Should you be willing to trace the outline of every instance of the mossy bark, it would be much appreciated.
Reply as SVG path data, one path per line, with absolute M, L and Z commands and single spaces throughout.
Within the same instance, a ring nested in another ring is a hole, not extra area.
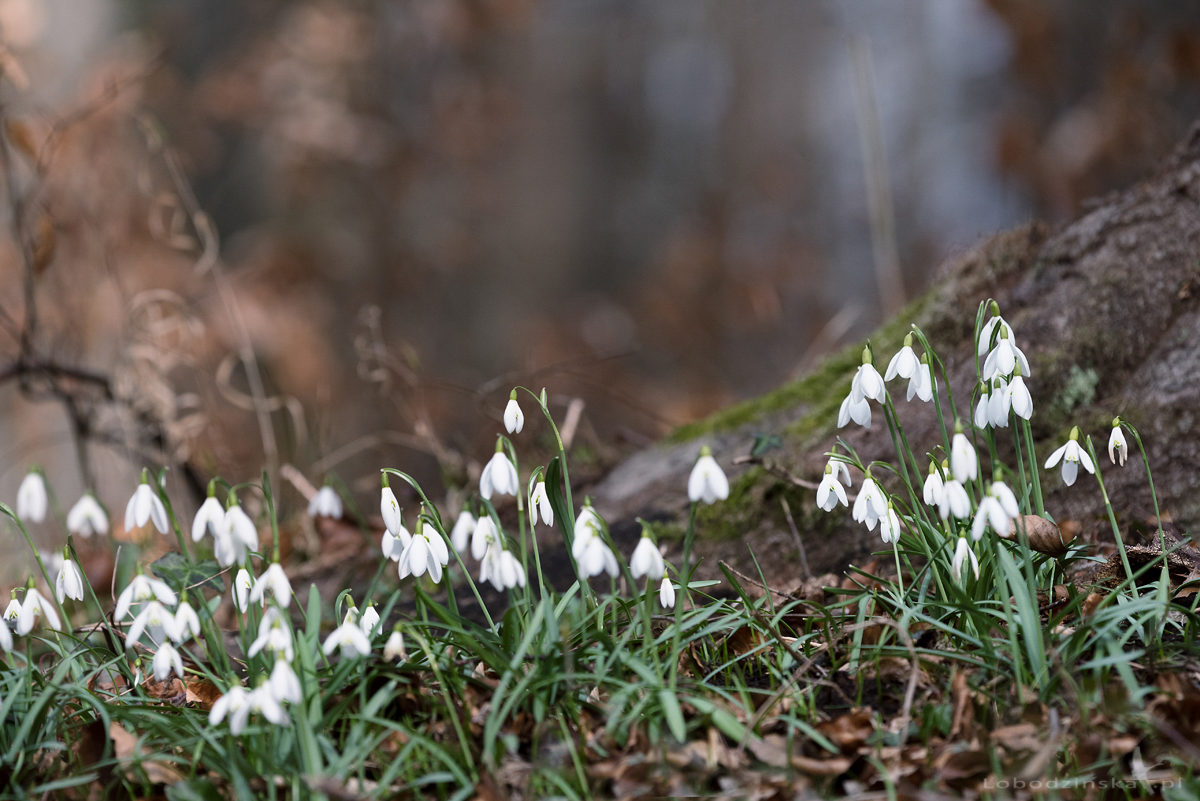
M 1036 223 L 1000 233 L 942 267 L 931 289 L 870 337 L 878 359 L 890 358 L 912 323 L 920 325 L 945 363 L 959 414 L 966 418 L 976 372 L 972 335 L 976 308 L 983 299 L 995 297 L 1032 365 L 1028 385 L 1035 401 L 1033 429 L 1040 461 L 1077 425 L 1104 452 L 1112 418 L 1120 414 L 1143 434 L 1163 514 L 1186 532 L 1200 525 L 1200 270 L 1200 129 L 1198 125 L 1154 179 L 1095 203 L 1090 212 L 1055 233 Z M 641 516 L 677 528 L 687 522 L 686 478 L 701 444 L 709 444 L 723 466 L 748 452 L 757 434 L 778 434 L 783 446 L 767 456 L 790 474 L 815 483 L 839 434 L 865 459 L 895 460 L 892 442 L 879 414 L 869 431 L 854 426 L 835 432 L 836 415 L 863 347 L 860 342 L 828 358 L 808 376 L 679 430 L 661 444 L 632 456 L 592 491 L 597 506 L 611 522 Z M 816 512 L 812 494 L 762 468 L 732 467 L 731 480 L 739 492 L 699 518 L 700 551 L 712 563 L 721 557 L 753 571 L 752 549 L 769 580 L 779 581 L 798 571 L 795 538 L 798 533 L 813 573 L 838 569 L 880 547 L 878 536 L 853 523 L 847 511 Z M 1098 484 L 1085 478 L 1065 489 L 1056 471 L 1042 471 L 1047 510 L 1058 520 L 1079 520 L 1084 538 L 1110 538 Z M 1123 469 L 1100 462 L 1118 520 L 1124 525 L 1146 521 L 1154 512 L 1144 468 L 1135 452 Z M 942 441 L 937 419 L 927 404 L 907 404 L 893 392 L 910 443 L 920 456 Z M 782 502 L 790 508 L 797 531 L 792 533 Z

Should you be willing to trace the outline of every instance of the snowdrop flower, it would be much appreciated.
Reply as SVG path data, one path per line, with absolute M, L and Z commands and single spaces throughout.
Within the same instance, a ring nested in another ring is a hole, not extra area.
M 485 555 L 490 544 L 499 541 L 499 531 L 491 515 L 484 513 L 477 521 L 471 537 L 471 556 L 477 560 L 482 560 Z
M 989 406 L 991 390 L 989 382 L 984 381 L 980 383 L 980 397 L 976 404 L 972 418 L 973 424 L 978 428 L 982 429 L 988 427 L 991 423 L 989 412 Z
M 119 595 L 114 612 L 114 620 L 121 621 L 128 613 L 132 604 L 155 600 L 166 606 L 173 606 L 177 604 L 177 596 L 165 583 L 160 580 L 149 577 L 139 572 L 133 578 L 130 583 Z
M 1025 384 L 1022 374 L 1019 369 L 1008 386 L 1008 407 L 1022 419 L 1029 420 L 1033 412 L 1033 405 L 1032 398 Z
M 354 620 L 344 621 L 344 622 L 335 629 L 326 640 L 323 646 L 323 651 L 326 656 L 332 655 L 333 651 L 340 648 L 342 657 L 347 658 L 367 655 L 370 651 L 370 642 Z
M 923 499 L 926 504 L 933 506 L 939 504 L 944 490 L 944 484 L 941 473 L 936 462 L 931 461 L 927 477 L 923 486 Z
M 960 536 L 958 539 L 951 567 L 952 576 L 956 581 L 961 580 L 963 566 L 968 560 L 976 578 L 979 578 L 979 564 L 977 558 L 968 543 L 966 537 Z
M 200 630 L 200 622 L 195 611 L 185 597 L 181 601 L 175 612 L 174 632 L 176 636 L 176 642 L 182 644 L 190 638 L 199 636 Z
M 162 534 L 167 534 L 169 530 L 169 522 L 164 504 L 156 491 L 149 482 L 148 472 L 143 470 L 142 480 L 131 497 L 127 504 L 124 521 L 126 532 L 145 526 L 148 522 L 152 522 L 155 528 Z
M 643 528 L 641 537 L 630 559 L 630 573 L 633 580 L 645 577 L 652 579 L 663 577 L 665 571 L 664 560 L 658 548 L 653 542 L 647 529 Z
M 938 504 L 940 517 L 944 520 L 951 516 L 957 519 L 966 519 L 970 514 L 970 500 L 962 483 L 952 477 L 944 482 L 941 496 Z
M 449 560 L 449 553 L 443 538 L 433 527 L 425 524 L 423 518 L 418 518 L 417 528 L 409 544 L 402 553 L 398 561 L 399 578 L 404 578 L 410 575 L 419 576 L 427 572 L 434 583 L 440 582 L 443 572 L 443 567 L 447 565 Z
M 134 619 L 127 633 L 127 646 L 131 647 L 139 641 L 144 633 L 148 633 L 153 640 L 158 641 L 162 640 L 164 635 L 172 639 L 177 639 L 176 623 L 175 616 L 165 607 L 156 600 L 145 604 Z
M 64 552 L 64 559 L 56 577 L 55 588 L 56 597 L 61 604 L 66 597 L 78 601 L 83 600 L 83 579 L 78 567 L 70 557 L 68 552 Z
M 994 532 L 1001 536 L 1008 536 L 1013 519 L 1019 516 L 1020 512 L 1014 493 L 1001 481 L 994 481 L 979 505 L 972 526 L 972 540 L 977 542 L 982 538 L 985 528 L 990 525 Z
M 873 365 L 873 361 L 869 347 L 863 347 L 862 362 L 858 368 L 852 382 L 851 394 L 856 398 L 866 398 L 875 400 L 881 404 L 885 402 L 886 395 L 885 384 L 883 379 Z
M 358 622 L 361 630 L 368 639 L 372 638 L 376 630 L 380 624 L 380 616 L 374 604 L 372 602 L 362 614 Z
M 72 534 L 88 538 L 95 534 L 106 535 L 109 529 L 108 515 L 90 492 L 86 492 L 74 505 L 68 513 L 66 523 L 68 531 Z
M 54 608 L 47 599 L 43 597 L 35 586 L 28 586 L 22 603 L 21 603 L 16 626 L 16 633 L 21 636 L 29 634 L 32 630 L 38 616 L 44 616 L 47 626 L 55 630 L 61 630 L 60 620 Z
M 30 471 L 24 478 L 19 487 L 16 500 L 16 510 L 18 518 L 25 522 L 39 523 L 44 520 L 48 509 L 48 494 L 44 478 L 40 471 L 35 469 Z
M 230 722 L 230 732 L 235 736 L 239 735 L 245 728 L 250 712 L 250 694 L 239 684 L 235 684 L 214 703 L 210 711 L 209 722 L 211 726 L 219 725 L 228 715 Z
M 225 508 L 213 494 L 209 494 L 198 510 L 193 520 L 191 531 L 191 535 L 194 542 L 199 542 L 207 533 L 216 538 L 225 519 Z M 215 492 L 215 486 L 210 483 L 210 493 Z
M 826 466 L 824 475 L 816 491 L 816 502 L 819 508 L 827 512 L 832 511 L 839 503 L 844 506 L 848 506 L 848 500 L 842 485 L 838 480 L 838 474 L 835 470 L 833 460 Z
M 1121 419 L 1118 417 L 1113 419 L 1112 429 L 1108 445 L 1108 453 L 1113 464 L 1123 466 L 1127 460 L 1128 448 L 1121 424 Z
M 530 492 L 529 503 L 531 525 L 536 525 L 540 516 L 541 521 L 547 526 L 554 526 L 554 515 L 553 508 L 548 497 L 545 481 L 537 481 Z
M 1011 386 L 1001 377 L 997 377 L 992 380 L 992 388 L 987 409 L 987 424 L 997 428 L 1007 428 L 1009 421 L 1009 410 L 1011 406 Z
M 885 382 L 890 381 L 897 376 L 907 379 L 912 378 L 919 366 L 919 360 L 912 348 L 913 336 L 911 332 L 905 335 L 903 347 L 894 355 L 889 364 L 884 377 Z
M 1072 428 L 1069 439 L 1066 443 L 1053 452 L 1044 465 L 1044 469 L 1050 469 L 1061 461 L 1063 463 L 1061 473 L 1065 484 L 1070 487 L 1075 482 L 1079 466 L 1082 465 L 1087 472 L 1094 474 L 1095 470 L 1094 465 L 1089 455 L 1079 444 L 1079 430 L 1077 426 Z
M 280 726 L 287 726 L 290 722 L 290 718 L 275 695 L 269 680 L 266 680 L 248 694 L 247 699 L 249 710 L 261 714 L 268 722 Z
M 906 401 L 911 402 L 914 396 L 925 402 L 932 402 L 934 385 L 932 372 L 927 355 L 923 356 L 914 373 L 910 378 L 906 394 Z
M 451 531 L 451 546 L 460 554 L 466 551 L 470 543 L 472 535 L 477 525 L 476 519 L 468 509 L 462 509 Z
M 520 433 L 524 424 L 524 415 L 518 403 L 516 390 L 514 388 L 511 393 L 503 415 L 504 426 L 509 434 Z
M 397 624 L 393 629 L 386 642 L 383 651 L 383 657 L 386 661 L 405 660 L 407 656 L 403 638 L 399 624 Z
M 886 515 L 880 517 L 880 534 L 882 539 L 885 544 L 897 543 L 900 535 L 900 522 L 892 504 L 889 501 Z
M 381 495 L 381 515 L 385 523 L 386 531 L 394 536 L 398 536 L 400 531 L 404 528 L 402 521 L 402 512 L 394 493 L 388 482 L 388 475 L 383 473 L 383 485 Z
M 526 579 L 525 573 L 516 557 L 499 543 L 492 543 L 481 561 L 479 579 L 481 583 L 487 581 L 498 591 L 526 585 Z
M 839 409 L 838 428 L 842 428 L 852 420 L 859 425 L 867 428 L 871 427 L 872 414 L 870 406 L 865 398 L 855 399 L 852 391 L 843 401 Z
M 516 469 L 504 451 L 502 441 L 498 439 L 494 455 L 483 469 L 480 478 L 480 493 L 483 498 L 490 499 L 494 493 L 502 495 L 516 495 L 519 490 L 519 482 Z
M 588 500 L 575 521 L 575 536 L 572 546 L 572 552 L 581 578 L 588 578 L 604 572 L 615 578 L 618 572 L 618 566 L 615 556 L 603 538 L 603 522 Z
M 302 702 L 302 689 L 297 675 L 288 660 L 277 657 L 273 669 L 266 685 L 274 699 L 280 703 L 286 702 L 296 704 Z
M 168 640 L 159 645 L 154 656 L 152 666 L 154 676 L 160 682 L 165 681 L 172 672 L 181 680 L 184 676 L 184 671 L 180 654 Z
M 664 575 L 660 584 L 659 593 L 659 603 L 665 609 L 674 608 L 676 597 L 674 586 L 666 575 Z
M 998 304 L 993 300 L 991 303 L 990 309 L 992 316 L 982 327 L 977 345 L 977 356 L 982 356 L 992 348 L 992 335 L 998 325 L 1008 327 L 1007 322 L 1000 316 Z
M 1019 365 L 1023 375 L 1027 376 L 1031 375 L 1028 361 L 1025 355 L 1010 336 L 1010 329 L 1006 326 L 1002 326 L 1000 330 L 1000 338 L 996 346 L 986 357 L 982 370 L 982 376 L 986 381 L 998 376 L 1007 376 L 1013 373 L 1015 368 Z
M 233 584 L 233 601 L 238 611 L 244 613 L 248 611 L 249 597 L 254 585 L 254 580 L 249 571 L 245 568 L 241 568 L 235 576 Z
M 887 514 L 887 503 L 885 495 L 871 476 L 868 470 L 852 509 L 852 516 L 855 521 L 866 524 L 868 530 L 873 530 L 876 523 L 880 518 Z
M 290 582 L 279 562 L 273 562 L 260 577 L 255 580 L 249 595 L 249 602 L 265 604 L 266 593 L 270 592 L 281 607 L 286 609 L 290 604 L 292 593 Z
M 293 640 L 289 625 L 283 613 L 277 607 L 270 607 L 265 612 L 259 624 L 258 635 L 248 650 L 247 655 L 252 658 L 264 650 L 291 662 L 294 654 Z
M 18 588 L 11 589 L 10 600 L 3 613 L 3 621 L 9 628 L 15 628 L 21 609 L 21 603 L 17 598 Z
M 952 442 L 950 462 L 952 476 L 960 483 L 976 479 L 978 475 L 978 459 L 974 448 L 963 433 L 960 426 L 956 426 L 956 430 Z
M 727 499 L 729 492 L 728 480 L 720 466 L 712 456 L 710 448 L 706 445 L 701 448 L 700 454 L 690 474 L 688 484 L 688 495 L 691 502 L 699 501 L 708 504 Z
M 409 545 L 412 539 L 411 533 L 401 524 L 395 533 L 386 528 L 382 536 L 381 547 L 383 556 L 394 561 L 398 561 L 405 548 Z
M 343 506 L 341 498 L 333 488 L 327 484 L 319 489 L 310 500 L 307 509 L 307 513 L 312 519 L 320 516 L 339 519 L 343 516 Z
M 220 528 L 221 536 L 217 538 L 225 545 L 225 555 L 233 554 L 233 558 L 227 562 L 221 562 L 222 566 L 227 566 L 244 561 L 246 554 L 257 550 L 259 545 L 258 530 L 254 523 L 238 503 L 235 495 L 231 494 L 230 504 L 226 510 Z M 218 553 L 218 562 L 222 555 Z

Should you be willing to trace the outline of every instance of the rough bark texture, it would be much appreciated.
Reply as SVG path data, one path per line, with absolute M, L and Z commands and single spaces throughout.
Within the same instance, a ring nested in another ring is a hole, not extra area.
M 1033 430 L 1040 462 L 1066 438 L 1073 424 L 1092 437 L 1098 452 L 1104 452 L 1113 416 L 1120 414 L 1142 432 L 1163 513 L 1184 531 L 1195 531 L 1200 518 L 1200 284 L 1200 124 L 1155 177 L 1127 191 L 1101 199 L 1089 213 L 1054 233 L 1036 223 L 997 235 L 942 268 L 933 288 L 874 334 L 872 343 L 881 371 L 913 321 L 921 326 L 945 363 L 959 414 L 967 418 L 976 368 L 971 340 L 976 308 L 986 298 L 995 297 L 1032 365 L 1029 385 L 1034 398 Z M 686 480 L 701 443 L 708 443 L 723 466 L 749 451 L 756 434 L 778 434 L 783 446 L 763 455 L 773 465 L 733 467 L 731 499 L 699 513 L 697 530 L 710 575 L 718 558 L 751 570 L 750 549 L 772 582 L 800 576 L 800 551 L 787 516 L 790 510 L 812 574 L 837 569 L 879 548 L 879 537 L 853 522 L 845 508 L 826 514 L 816 509 L 812 492 L 779 477 L 780 471 L 814 482 L 819 480 L 827 451 L 842 434 L 864 459 L 897 460 L 878 407 L 870 431 L 852 425 L 836 433 L 836 414 L 862 350 L 861 342 L 829 358 L 814 373 L 767 396 L 726 410 L 627 460 L 593 490 L 594 502 L 620 535 L 635 515 L 652 520 L 663 538 L 679 537 L 687 521 Z M 1058 521 L 1078 520 L 1084 540 L 1112 539 L 1097 483 L 1084 475 L 1072 488 L 1064 488 L 1057 470 L 1041 472 L 1048 510 Z M 1118 519 L 1123 527 L 1144 522 L 1154 514 L 1145 472 L 1131 440 L 1132 456 L 1124 468 L 1111 467 L 1105 454 L 1100 465 Z M 929 404 L 904 403 L 902 383 L 889 388 L 913 449 L 920 455 L 943 441 L 938 421 Z

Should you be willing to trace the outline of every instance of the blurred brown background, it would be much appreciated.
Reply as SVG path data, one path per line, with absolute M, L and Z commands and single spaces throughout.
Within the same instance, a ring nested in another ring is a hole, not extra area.
M 4 497 L 10 499 L 28 463 L 43 463 L 68 506 L 86 480 L 118 512 L 143 461 L 156 458 L 244 481 L 265 462 L 294 464 L 316 481 L 333 472 L 370 508 L 381 464 L 461 484 L 490 452 L 509 386 L 519 383 L 587 404 L 577 440 L 581 461 L 598 471 L 613 458 L 721 405 L 772 388 L 833 347 L 860 336 L 929 282 L 939 261 L 988 233 L 1032 217 L 1068 220 L 1090 196 L 1136 181 L 1178 140 L 1200 111 L 1200 4 L 1156 1 L 703 2 L 699 0 L 426 0 L 415 2 L 0 0 L 6 79 L 0 88 L 23 235 L 7 198 L 0 301 L 17 330 L 23 319 L 22 239 L 55 247 L 37 273 L 37 353 L 111 375 L 117 398 L 91 398 L 87 480 L 57 396 L 6 386 Z M 221 263 L 212 267 L 191 213 L 200 208 L 216 223 Z M 249 346 L 265 383 L 258 405 L 236 357 Z M 145 445 L 147 419 L 162 424 L 154 447 Z M 0 357 L 15 358 L 18 338 L 10 330 Z

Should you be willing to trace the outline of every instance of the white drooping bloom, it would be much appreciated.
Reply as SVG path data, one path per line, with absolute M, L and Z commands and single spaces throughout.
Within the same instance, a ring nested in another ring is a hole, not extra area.
M 280 607 L 287 608 L 290 604 L 292 593 L 290 582 L 280 564 L 276 562 L 271 564 L 263 574 L 255 580 L 249 595 L 249 602 L 265 604 L 266 594 L 271 593 Z
M 1062 461 L 1061 475 L 1066 485 L 1071 486 L 1075 482 L 1079 466 L 1082 465 L 1087 472 L 1094 474 L 1095 468 L 1090 455 L 1078 444 L 1079 432 L 1078 427 L 1073 427 L 1068 441 L 1052 453 L 1044 465 L 1044 469 L 1050 469 Z
M 163 640 L 164 636 L 171 639 L 178 639 L 176 627 L 177 625 L 175 615 L 155 599 L 144 605 L 134 619 L 127 633 L 126 642 L 128 647 L 132 648 L 141 638 L 144 633 L 148 633 L 151 638 L 157 642 Z
M 287 659 L 277 657 L 267 685 L 272 696 L 280 703 L 288 703 L 299 704 L 303 699 L 302 690 L 298 676 Z
M 359 627 L 356 620 L 348 620 L 339 625 L 327 638 L 323 646 L 323 651 L 327 657 L 340 647 L 342 658 L 348 658 L 370 654 L 370 643 L 366 636 Z
M 939 505 L 944 489 L 944 484 L 942 476 L 937 464 L 931 461 L 928 473 L 923 486 L 923 499 L 925 503 L 931 506 Z
M 880 534 L 882 539 L 885 544 L 890 544 L 898 542 L 900 534 L 900 522 L 896 513 L 891 503 L 888 502 L 887 513 L 880 518 Z
M 268 607 L 259 623 L 258 634 L 247 652 L 248 656 L 252 658 L 261 652 L 266 651 L 276 656 L 291 661 L 294 655 L 293 638 L 285 615 L 277 607 Z
M 376 630 L 380 624 L 380 616 L 374 604 L 372 602 L 361 615 L 358 622 L 361 630 L 368 639 L 372 638 Z
M 67 528 L 70 533 L 81 537 L 88 538 L 95 534 L 104 535 L 108 533 L 109 527 L 109 522 L 107 514 L 93 495 L 88 491 L 76 502 L 68 513 L 66 521 Z
M 980 382 L 980 395 L 975 407 L 972 419 L 973 424 L 978 428 L 982 429 L 988 427 L 991 423 L 989 412 L 989 406 L 991 389 L 989 382 Z
M 175 606 L 177 602 L 177 595 L 163 581 L 149 577 L 141 573 L 137 573 L 118 597 L 114 612 L 114 619 L 119 622 L 128 614 L 133 603 L 142 603 L 147 601 L 156 600 L 165 606 Z
M 403 636 L 398 624 L 393 629 L 386 642 L 383 651 L 383 659 L 387 661 L 405 660 L 407 657 Z
M 914 396 L 925 402 L 931 402 L 933 398 L 934 384 L 931 367 L 926 358 L 918 364 L 914 374 L 910 377 L 905 399 L 910 402 Z
M 511 434 L 520 433 L 523 428 L 524 422 L 524 415 L 518 403 L 515 389 L 510 396 L 503 415 L 504 424 L 507 432 Z
M 433 527 L 425 524 L 423 519 L 419 518 L 416 530 L 409 544 L 402 553 L 398 561 L 399 577 L 420 576 L 427 572 L 432 580 L 436 583 L 440 582 L 443 574 L 443 568 L 449 563 L 449 552 L 445 542 L 440 533 Z
M 40 523 L 44 520 L 48 510 L 48 493 L 43 475 L 38 470 L 33 470 L 26 475 L 19 487 L 16 500 L 16 511 L 18 518 L 24 522 Z
M 867 428 L 871 427 L 872 414 L 870 406 L 865 397 L 855 399 L 852 391 L 843 401 L 839 409 L 838 428 L 842 428 L 852 420 L 859 425 Z
M 339 519 L 343 516 L 343 507 L 342 500 L 332 486 L 324 485 L 316 492 L 310 500 L 307 510 L 308 515 L 313 518 L 324 517 Z
M 1024 353 L 1015 343 L 1007 326 L 1003 326 L 1000 333 L 1000 338 L 995 347 L 987 356 L 982 367 L 982 379 L 987 380 L 997 377 L 1008 377 L 1019 365 L 1022 375 L 1027 377 L 1031 375 L 1028 361 Z
M 10 628 L 15 628 L 21 612 L 21 604 L 17 597 L 18 590 L 14 588 L 11 592 L 10 600 L 3 613 L 3 622 Z
M 269 722 L 278 726 L 286 726 L 290 724 L 290 718 L 275 695 L 269 679 L 248 694 L 247 699 L 250 711 L 259 713 Z
M 483 498 L 490 499 L 494 493 L 501 495 L 516 495 L 519 491 L 519 481 L 515 467 L 498 442 L 496 452 L 483 469 L 480 478 L 480 493 Z
M 55 630 L 61 630 L 60 620 L 52 604 L 40 594 L 36 587 L 29 587 L 26 592 L 18 614 L 16 626 L 16 633 L 21 636 L 29 634 L 32 630 L 38 617 L 45 617 L 46 625 Z
M 902 348 L 892 357 L 884 376 L 884 381 L 890 381 L 897 376 L 910 380 L 919 366 L 920 362 L 912 348 L 912 333 L 907 333 Z
M 1020 512 L 1015 496 L 1007 485 L 1000 481 L 994 481 L 979 505 L 972 526 L 972 540 L 977 542 L 982 538 L 984 531 L 989 525 L 995 533 L 1001 536 L 1007 536 L 1011 528 L 1012 520 L 1019 516 Z
M 548 496 L 547 489 L 544 481 L 537 481 L 530 492 L 529 505 L 531 525 L 537 525 L 539 518 L 547 526 L 554 526 L 554 512 Z
M 165 681 L 172 672 L 181 680 L 184 676 L 184 671 L 180 654 L 174 646 L 168 641 L 164 641 L 158 646 L 153 659 L 152 668 L 155 678 L 160 682 Z
M 246 568 L 241 568 L 235 576 L 233 584 L 233 599 L 235 606 L 239 612 L 245 613 L 249 607 L 249 597 L 254 585 L 254 578 Z
M 143 480 L 136 489 L 127 504 L 124 521 L 126 532 L 145 526 L 148 522 L 152 522 L 155 528 L 162 534 L 167 534 L 169 530 L 169 522 L 163 502 L 144 474 Z
M 963 565 L 969 561 L 971 567 L 976 578 L 979 578 L 979 564 L 976 556 L 967 541 L 966 537 L 960 536 L 958 539 L 951 567 L 952 576 L 956 581 L 961 580 Z
M 580 578 L 588 578 L 604 572 L 615 578 L 618 572 L 618 565 L 615 556 L 603 538 L 604 523 L 589 502 L 581 510 L 575 522 L 574 540 L 572 544 L 572 554 L 575 559 Z
M 207 534 L 213 536 L 215 540 L 219 535 L 225 519 L 225 508 L 214 495 L 209 495 L 201 505 L 192 521 L 191 536 L 194 542 L 198 542 Z
M 865 398 L 874 400 L 882 404 L 886 398 L 885 382 L 871 362 L 869 351 L 864 348 L 864 361 L 858 368 L 852 382 L 851 394 L 857 398 Z
M 1023 375 L 1018 373 L 1008 385 L 1008 407 L 1022 419 L 1029 420 L 1033 412 L 1033 404 L 1031 395 L 1025 383 Z
M 257 550 L 259 546 L 258 530 L 254 523 L 242 508 L 234 501 L 226 510 L 219 530 L 221 534 L 216 538 L 223 547 L 215 548 L 214 552 L 222 566 L 227 566 L 244 561 L 246 554 Z M 233 555 L 228 561 L 223 561 L 221 557 Z
M 248 721 L 250 710 L 250 694 L 240 684 L 231 686 L 228 691 L 215 702 L 210 710 L 209 721 L 211 726 L 219 725 L 228 715 L 229 719 L 230 732 L 235 736 L 239 735 L 244 729 Z
M 997 304 L 993 301 L 991 310 L 992 314 L 991 318 L 983 325 L 977 345 L 977 356 L 982 356 L 991 350 L 992 346 L 991 342 L 993 333 L 998 325 L 1009 328 L 1008 324 L 999 314 L 999 309 Z
M 386 527 L 381 540 L 381 549 L 384 557 L 393 561 L 398 561 L 405 548 L 411 543 L 412 535 L 402 523 L 394 534 Z
M 461 554 L 465 552 L 470 544 L 472 535 L 477 525 L 476 519 L 469 510 L 463 509 L 460 513 L 451 531 L 451 544 L 455 551 Z
M 78 601 L 83 600 L 84 589 L 82 576 L 78 567 L 68 555 L 63 561 L 56 577 L 55 586 L 55 593 L 60 604 L 66 597 Z
M 526 575 L 519 561 L 514 555 L 499 543 L 494 543 L 489 546 L 481 562 L 479 578 L 480 582 L 490 582 L 496 590 L 500 591 L 526 585 Z
M 944 520 L 951 516 L 957 519 L 966 519 L 970 514 L 970 500 L 961 482 L 952 477 L 944 482 L 940 500 L 938 505 L 940 517 Z
M 978 459 L 974 448 L 966 437 L 961 431 L 957 431 L 953 436 L 950 461 L 952 474 L 955 480 L 961 483 L 976 479 L 978 475 Z
M 490 544 L 499 541 L 499 531 L 494 521 L 490 515 L 485 513 L 477 519 L 471 538 L 471 556 L 477 560 L 482 560 Z
M 838 474 L 834 467 L 834 463 L 832 460 L 826 467 L 823 477 L 816 491 L 816 502 L 819 508 L 827 512 L 832 511 L 839 503 L 844 506 L 848 506 L 848 500 L 844 489 L 838 479 Z
M 1114 418 L 1108 446 L 1108 451 L 1111 462 L 1115 465 L 1123 466 L 1126 462 L 1128 451 L 1128 445 L 1122 429 L 1120 418 Z
M 1007 428 L 1009 423 L 1009 411 L 1011 404 L 1011 388 L 1004 378 L 998 377 L 992 379 L 992 387 L 987 410 L 987 416 L 988 424 L 996 428 Z
M 665 567 L 663 558 L 658 548 L 644 529 L 642 535 L 631 557 L 629 565 L 631 577 L 637 579 L 644 577 L 651 579 L 661 578 L 665 573 Z
M 865 478 L 852 508 L 852 516 L 855 521 L 863 523 L 867 526 L 868 530 L 872 530 L 880 518 L 886 515 L 888 506 L 886 496 L 868 472 Z
M 199 636 L 201 628 L 199 619 L 195 611 L 188 601 L 184 597 L 175 611 L 174 631 L 177 643 L 182 644 L 190 638 Z
M 380 505 L 381 515 L 385 523 L 385 530 L 394 536 L 398 536 L 400 531 L 404 528 L 402 520 L 402 511 L 392 489 L 387 485 L 383 485 L 381 493 L 381 501 Z
M 729 492 L 729 484 L 726 475 L 711 454 L 710 448 L 706 445 L 701 448 L 701 452 L 690 474 L 688 484 L 688 494 L 690 502 L 701 502 L 708 504 L 727 499 Z
M 668 577 L 664 575 L 659 587 L 659 603 L 664 608 L 673 608 L 675 605 L 675 589 Z

